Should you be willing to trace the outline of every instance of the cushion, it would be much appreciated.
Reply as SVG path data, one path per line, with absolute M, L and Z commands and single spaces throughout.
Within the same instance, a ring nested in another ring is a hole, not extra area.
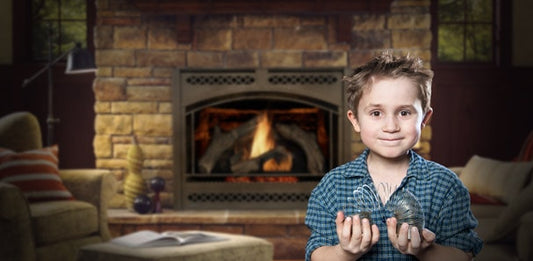
M 510 234 L 515 232 L 517 228 L 520 223 L 519 220 L 525 213 L 533 210 L 533 181 L 527 187 L 520 191 L 518 195 L 501 213 L 498 217 L 493 227 L 493 230 L 489 232 L 485 238 L 486 242 L 491 242 L 500 240 L 504 238 Z
M 20 188 L 23 193 L 29 202 L 35 202 L 57 200 L 70 200 L 74 199 L 72 194 L 65 187 L 59 175 L 58 168 L 58 146 L 54 145 L 49 147 L 21 152 L 17 153 L 8 149 L 0 148 L 0 181 L 10 183 Z
M 461 173 L 460 178 L 461 180 L 471 193 L 492 197 L 505 203 L 509 204 L 514 197 L 517 196 L 521 189 L 525 186 L 529 179 L 533 168 L 533 162 L 511 162 L 495 160 L 474 155 L 467 163 Z

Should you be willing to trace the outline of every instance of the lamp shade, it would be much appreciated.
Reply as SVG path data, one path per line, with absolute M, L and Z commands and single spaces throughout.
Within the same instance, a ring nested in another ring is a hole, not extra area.
M 67 58 L 67 63 L 66 65 L 65 74 L 71 74 L 88 73 L 96 71 L 96 67 L 94 61 L 93 56 L 87 49 L 83 49 L 78 45 L 70 51 Z

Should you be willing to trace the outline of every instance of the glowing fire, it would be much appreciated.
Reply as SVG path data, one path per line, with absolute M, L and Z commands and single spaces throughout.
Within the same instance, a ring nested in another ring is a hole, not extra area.
M 269 119 L 265 113 L 263 113 L 258 120 L 258 124 L 255 131 L 250 154 L 250 158 L 257 157 L 269 151 L 274 149 L 276 145 L 273 137 L 271 123 Z M 292 164 L 293 159 L 291 153 L 286 153 L 286 157 L 278 161 L 273 158 L 266 161 L 263 165 L 263 171 L 267 172 L 282 171 L 290 171 Z

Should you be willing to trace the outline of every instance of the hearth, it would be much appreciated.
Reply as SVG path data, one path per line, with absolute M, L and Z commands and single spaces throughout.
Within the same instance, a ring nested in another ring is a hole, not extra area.
M 309 195 L 325 172 L 350 158 L 350 129 L 345 118 L 345 101 L 342 77 L 346 72 L 342 69 L 315 69 L 311 70 L 271 69 L 225 70 L 187 70 L 176 70 L 173 81 L 174 133 L 175 208 L 180 209 L 301 209 L 306 207 Z

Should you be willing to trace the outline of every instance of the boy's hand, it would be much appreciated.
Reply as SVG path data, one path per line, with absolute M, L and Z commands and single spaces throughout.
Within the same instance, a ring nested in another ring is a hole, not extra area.
M 399 250 L 403 254 L 408 254 L 418 256 L 425 250 L 432 245 L 436 237 L 434 233 L 427 229 L 423 229 L 422 233 L 419 233 L 418 228 L 414 226 L 410 228 L 407 223 L 403 223 L 398 233 L 396 232 L 397 222 L 395 217 L 387 219 L 387 227 L 388 235 L 389 239 L 395 248 Z M 411 229 L 410 234 L 410 240 L 409 237 L 409 229 Z
M 345 252 L 341 254 L 358 258 L 370 250 L 372 246 L 378 242 L 379 236 L 379 230 L 376 224 L 371 225 L 368 219 L 365 218 L 361 221 L 358 215 L 351 217 L 350 216 L 345 218 L 344 213 L 341 211 L 337 213 L 336 224 L 337 234 L 339 238 L 339 246 Z

